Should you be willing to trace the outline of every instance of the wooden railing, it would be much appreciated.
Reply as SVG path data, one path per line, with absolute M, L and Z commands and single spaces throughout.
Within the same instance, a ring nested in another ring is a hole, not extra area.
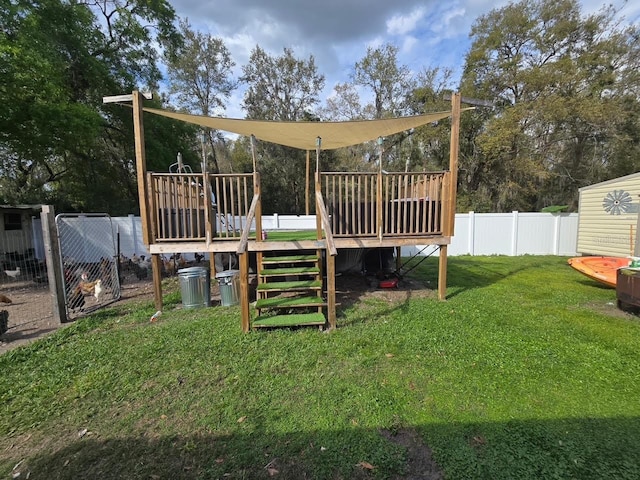
M 434 235 L 443 233 L 444 219 L 442 215 L 445 196 L 444 182 L 447 172 L 414 172 L 410 173 L 322 173 L 322 184 L 330 218 L 334 237 L 407 236 Z
M 149 214 L 154 219 L 152 223 L 155 241 L 172 240 L 206 240 L 208 233 L 209 217 L 211 210 L 205 197 L 209 197 L 202 174 L 166 174 L 148 173 L 148 183 L 150 190 L 151 208 Z
M 154 241 L 208 241 L 223 238 L 240 237 L 245 225 L 250 206 L 249 199 L 253 199 L 254 181 L 254 174 L 197 174 L 149 173 L 147 177 L 149 187 L 150 211 Z
M 325 232 L 324 237 L 327 241 L 343 237 L 393 237 L 447 235 L 451 225 L 450 212 L 448 189 L 450 174 L 446 172 L 420 172 L 416 173 L 321 173 L 316 188 L 316 203 L 321 206 L 318 228 Z M 257 231 L 261 230 L 260 182 L 258 174 L 203 174 L 149 173 L 147 177 L 154 242 L 179 241 L 212 241 L 230 239 L 242 241 L 242 251 L 246 250 L 253 218 Z
M 210 180 L 215 201 L 215 226 L 216 238 L 224 238 L 239 237 L 244 229 L 246 218 L 250 208 L 250 201 L 252 201 L 254 194 L 254 174 L 208 174 Z

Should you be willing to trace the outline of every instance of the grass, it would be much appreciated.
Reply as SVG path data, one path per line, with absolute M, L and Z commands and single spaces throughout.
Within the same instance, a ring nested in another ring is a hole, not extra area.
M 14 469 L 33 478 L 274 478 L 294 479 L 401 478 L 412 473 L 409 451 L 381 433 L 414 432 L 429 447 L 447 479 L 610 479 L 640 479 L 640 320 L 615 310 L 615 291 L 600 286 L 566 266 L 565 259 L 550 257 L 450 257 L 448 301 L 417 297 L 393 305 L 375 296 L 341 308 L 337 330 L 328 334 L 311 328 L 240 333 L 239 307 L 179 310 L 179 293 L 168 294 L 164 313 L 156 323 L 148 323 L 154 309 L 150 302 L 101 311 L 29 346 L 17 349 L 1 356 L 0 476 L 8 478 Z M 428 259 L 412 272 L 412 276 L 436 284 L 438 259 Z

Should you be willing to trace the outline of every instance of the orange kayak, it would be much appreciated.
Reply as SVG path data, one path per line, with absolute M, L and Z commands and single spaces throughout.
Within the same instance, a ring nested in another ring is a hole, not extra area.
M 568 260 L 569 265 L 581 273 L 592 279 L 616 289 L 617 277 L 617 269 L 624 267 L 628 267 L 631 259 L 618 257 L 592 256 L 586 256 L 584 257 L 575 257 Z

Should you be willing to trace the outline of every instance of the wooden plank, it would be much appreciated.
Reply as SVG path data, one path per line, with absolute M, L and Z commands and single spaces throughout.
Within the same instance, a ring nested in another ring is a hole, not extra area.
M 290 263 L 304 263 L 315 262 L 319 259 L 318 255 L 288 255 L 284 256 L 263 257 L 262 262 L 265 265 L 269 264 Z
M 302 297 L 276 297 L 265 299 L 259 299 L 256 303 L 256 308 L 262 309 L 267 308 L 299 308 L 316 307 L 319 305 L 325 305 L 321 297 L 313 296 L 306 296 Z
M 314 275 L 320 272 L 319 268 L 314 266 L 308 266 L 306 267 L 287 267 L 277 268 L 263 269 L 259 270 L 259 275 L 263 277 L 278 276 L 301 275 Z
M 327 245 L 327 248 L 331 256 L 337 255 L 337 251 L 335 245 L 330 223 L 329 222 L 328 216 L 321 193 L 319 191 L 316 195 L 316 204 L 319 210 L 317 214 L 321 218 L 325 233 L 325 237 Z
M 334 244 L 337 250 L 345 248 L 367 248 L 440 244 L 450 244 L 450 237 L 439 235 L 421 235 L 419 236 L 406 237 L 399 236 L 391 237 L 387 236 L 381 241 L 376 237 L 334 237 Z M 218 240 L 208 245 L 204 242 L 180 241 L 157 243 L 150 246 L 150 253 L 165 254 L 197 252 L 235 252 L 237 248 L 239 239 L 233 240 Z M 314 240 L 278 241 L 259 242 L 250 240 L 247 247 L 248 252 L 257 252 L 326 249 L 326 242 Z
M 306 291 L 320 289 L 322 288 L 322 282 L 317 280 L 296 280 L 298 281 L 282 282 L 268 282 L 257 285 L 257 291 L 264 291 L 281 292 L 285 291 L 289 292 L 298 291 Z
M 305 314 L 279 315 L 260 317 L 256 318 L 252 324 L 252 328 L 282 327 L 299 326 L 324 325 L 326 322 L 324 315 L 316 313 L 307 313 Z
M 250 232 L 250 227 L 252 223 L 259 200 L 259 195 L 254 195 L 247 217 L 245 225 L 243 229 L 239 244 L 236 250 L 236 253 L 239 254 L 246 252 L 247 248 L 249 232 Z M 260 235 L 257 231 L 255 235 Z

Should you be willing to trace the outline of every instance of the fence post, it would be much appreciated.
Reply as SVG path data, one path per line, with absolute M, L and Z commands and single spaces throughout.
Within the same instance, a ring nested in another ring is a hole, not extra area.
M 552 214 L 554 217 L 554 226 L 553 251 L 553 255 L 559 255 L 560 235 L 560 218 L 561 218 L 559 214 Z
M 468 211 L 468 227 L 469 231 L 468 238 L 468 251 L 469 255 L 474 256 L 475 252 L 475 211 Z
M 518 256 L 518 250 L 517 246 L 518 240 L 518 211 L 512 211 L 512 220 L 513 218 L 512 227 L 512 239 L 511 256 Z
M 50 293 L 52 298 L 54 319 L 59 323 L 63 323 L 67 321 L 65 302 L 64 284 L 57 230 L 55 222 L 55 212 L 53 206 L 43 205 L 41 215 L 44 249 Z

